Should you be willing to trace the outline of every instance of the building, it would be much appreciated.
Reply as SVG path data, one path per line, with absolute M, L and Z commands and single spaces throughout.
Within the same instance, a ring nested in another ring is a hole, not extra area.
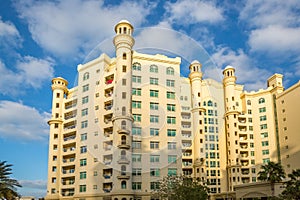
M 277 114 L 280 150 L 281 163 L 285 170 L 286 174 L 291 174 L 293 169 L 300 169 L 300 160 L 299 162 L 300 154 L 300 148 L 298 144 L 300 140 L 300 128 L 299 124 L 300 103 L 299 98 L 300 100 L 300 81 L 276 96 Z
M 211 193 L 233 192 L 235 186 L 245 183 L 255 183 L 257 173 L 264 162 L 280 160 L 276 111 L 276 96 L 283 92 L 282 75 L 276 74 L 268 79 L 268 89 L 252 92 L 245 92 L 242 85 L 236 84 L 235 69 L 229 66 L 224 69 L 223 84 L 211 79 L 204 79 L 199 61 L 194 61 L 189 65 L 190 73 L 188 78 L 180 76 L 180 57 L 172 58 L 162 55 L 153 55 L 143 54 L 133 51 L 134 40 L 132 36 L 134 28 L 128 21 L 122 20 L 115 27 L 116 34 L 113 40 L 117 57 L 111 58 L 104 54 L 89 62 L 78 66 L 78 86 L 68 89 L 68 82 L 60 77 L 52 79 L 52 117 L 48 122 L 50 126 L 47 199 L 152 200 L 151 192 L 158 187 L 158 181 L 163 177 L 168 175 L 183 174 L 187 176 L 198 177 L 209 184 Z

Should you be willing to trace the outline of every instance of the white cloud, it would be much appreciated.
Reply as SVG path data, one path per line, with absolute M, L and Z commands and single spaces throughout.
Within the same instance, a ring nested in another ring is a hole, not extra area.
M 112 27 L 119 21 L 124 18 L 128 19 L 137 28 L 144 20 L 149 13 L 153 5 L 145 1 L 136 2 L 128 1 L 124 1 L 118 5 L 104 6 L 104 1 L 88 0 L 90 1 L 76 0 L 60 0 L 58 1 L 19 1 L 15 5 L 19 13 L 19 16 L 24 19 L 28 23 L 30 31 L 34 40 L 43 48 L 57 56 L 69 56 L 82 57 L 82 53 L 89 51 L 100 42 L 114 34 Z
M 180 0 L 182 1 L 177 1 L 174 3 L 168 2 L 165 4 L 165 8 L 167 12 L 167 16 L 166 17 L 173 23 L 183 23 L 183 25 L 195 24 L 200 22 L 204 23 L 208 23 L 212 24 L 220 22 L 224 20 L 223 14 L 223 10 L 219 7 L 217 7 L 215 3 L 212 1 L 204 1 L 184 0 Z
M 39 89 L 45 81 L 49 81 L 53 76 L 54 71 L 53 66 L 54 64 L 52 60 L 48 59 L 40 59 L 29 56 L 26 56 L 17 61 L 16 68 L 14 72 L 11 67 L 8 68 L 0 59 L 0 72 L 1 76 L 0 83 L 0 93 L 7 95 L 16 95 L 22 93 L 27 88 L 32 88 Z
M 300 51 L 300 27 L 296 28 L 291 28 L 279 26 L 268 26 L 268 27 L 251 31 L 249 38 L 249 44 L 251 48 L 252 51 L 262 51 L 267 52 L 272 54 L 287 53 L 296 53 Z
M 22 187 L 26 188 L 41 189 L 46 189 L 47 187 L 47 181 L 43 180 L 19 180 L 19 182 L 22 186 Z
M 246 21 L 250 26 L 262 28 L 273 25 L 290 26 L 295 26 L 299 25 L 300 21 L 298 10 L 300 9 L 300 2 L 297 0 L 284 0 L 286 1 L 278 0 L 267 1 L 255 0 L 247 0 L 244 7 L 241 11 L 239 16 L 240 20 Z
M 13 23 L 9 22 L 4 22 L 0 15 L 0 49 L 6 47 L 11 47 L 20 46 L 22 40 L 18 30 L 17 29 Z
M 50 113 L 42 113 L 32 107 L 27 106 L 20 103 L 9 101 L 0 101 L 0 138 L 8 138 L 16 140 L 23 140 L 21 141 L 28 140 L 26 141 L 33 140 L 46 140 L 49 132 L 48 129 L 47 121 L 50 117 Z
M 245 54 L 243 50 L 239 49 L 240 50 L 234 51 L 227 47 L 221 47 L 223 48 L 218 48 L 216 52 L 212 55 L 212 59 L 213 59 L 217 66 L 217 73 L 222 74 L 223 69 L 228 65 L 232 66 L 236 69 L 237 83 L 241 84 L 245 84 L 245 88 L 248 90 L 255 90 L 266 87 L 266 82 L 267 78 L 272 74 L 264 69 L 259 68 L 254 66 L 250 58 Z M 211 69 L 207 69 L 204 74 L 208 74 L 212 78 L 216 71 Z

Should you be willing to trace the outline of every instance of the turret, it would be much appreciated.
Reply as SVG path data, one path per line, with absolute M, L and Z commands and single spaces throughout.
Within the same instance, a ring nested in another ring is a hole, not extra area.
M 116 54 L 116 61 L 115 84 L 113 102 L 114 100 L 113 125 L 113 139 L 116 149 L 114 152 L 113 166 L 115 167 L 113 175 L 114 175 L 113 179 L 114 185 L 113 189 L 116 194 L 124 191 L 129 195 L 123 196 L 114 196 L 113 199 L 117 198 L 121 199 L 124 197 L 133 198 L 131 186 L 132 179 L 131 174 L 132 167 L 131 162 L 131 154 L 132 150 L 131 143 L 131 133 L 133 120 L 131 111 L 132 101 L 131 97 L 132 85 L 132 48 L 134 44 L 134 40 L 132 36 L 133 31 L 133 27 L 127 20 L 121 20 L 115 27 L 116 34 L 113 41 L 115 46 Z
M 204 114 L 205 110 L 202 106 L 202 85 L 201 87 L 202 81 L 202 73 L 201 69 L 202 65 L 197 61 L 196 60 L 191 63 L 189 67 L 190 71 L 189 78 L 191 83 L 192 105 L 192 117 L 194 126 L 193 127 L 194 140 L 193 145 L 194 151 L 193 149 L 194 155 L 194 174 L 196 177 L 196 171 L 201 171 L 200 175 L 199 179 L 200 177 L 204 182 L 206 178 L 205 159 L 205 154 L 204 137 L 205 139 L 204 133 L 205 135 L 203 128 L 204 128 L 203 123 L 204 125 Z
M 63 124 L 63 118 L 62 120 L 64 101 L 64 97 L 68 92 L 67 85 L 68 87 L 68 82 L 64 79 L 60 77 L 52 79 L 52 89 L 53 93 L 52 104 L 52 116 L 48 123 L 50 127 L 49 144 L 48 166 L 53 166 L 48 168 L 48 182 L 47 195 L 51 194 L 58 198 L 59 192 L 59 186 L 60 182 L 57 180 L 60 180 L 60 170 L 61 164 L 59 159 L 58 159 L 61 152 L 60 144 L 59 142 L 59 138 L 62 138 Z M 52 180 L 55 176 L 56 181 Z M 53 151 L 54 148 L 57 151 Z

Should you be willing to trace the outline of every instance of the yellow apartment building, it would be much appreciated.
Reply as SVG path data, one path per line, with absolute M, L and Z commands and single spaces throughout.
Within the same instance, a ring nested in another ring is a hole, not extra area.
M 223 71 L 223 84 L 211 79 L 203 79 L 201 62 L 194 60 L 189 67 L 189 77 L 180 77 L 181 57 L 172 58 L 159 54 L 155 55 L 143 54 L 133 51 L 134 41 L 133 34 L 134 28 L 127 20 L 122 20 L 115 27 L 116 34 L 113 40 L 116 54 L 113 59 L 104 54 L 87 63 L 78 65 L 78 85 L 68 89 L 68 81 L 61 77 L 53 78 L 52 83 L 53 98 L 52 103 L 52 116 L 48 123 L 50 127 L 49 142 L 48 180 L 46 199 L 111 200 L 157 200 L 150 195 L 158 186 L 158 182 L 163 176 L 184 174 L 188 176 L 201 178 L 209 186 L 211 194 L 219 194 L 233 191 L 235 186 L 245 183 L 255 183 L 261 165 L 270 161 L 278 162 L 283 155 L 287 158 L 284 162 L 287 166 L 294 167 L 293 162 L 297 163 L 295 151 L 295 140 L 300 136 L 290 136 L 282 142 L 283 134 L 293 134 L 297 128 L 294 124 L 293 117 L 298 112 L 287 105 L 296 101 L 282 85 L 282 75 L 276 74 L 269 78 L 267 89 L 251 92 L 244 91 L 243 86 L 236 84 L 235 68 L 228 66 Z M 286 109 L 286 117 L 276 114 L 276 104 L 281 105 L 277 109 Z M 283 144 L 288 145 L 288 151 L 279 153 L 279 147 Z M 288 130 L 281 130 L 282 123 Z M 299 84 L 293 89 L 299 91 Z M 287 104 L 279 104 L 283 101 Z

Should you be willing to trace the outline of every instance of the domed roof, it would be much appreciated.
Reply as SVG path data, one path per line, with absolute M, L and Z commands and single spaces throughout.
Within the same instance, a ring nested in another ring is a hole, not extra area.
M 118 24 L 122 23 L 126 23 L 131 24 L 128 20 L 122 19 L 124 20 L 119 21 Z
M 115 25 L 115 30 L 117 33 L 117 28 L 120 24 L 124 24 L 122 25 L 126 24 L 130 26 L 133 31 L 133 27 L 131 23 L 127 20 L 124 19 L 120 21 Z
M 230 65 L 227 65 L 224 70 L 230 69 L 234 69 L 234 67 Z
M 195 60 L 190 63 L 192 64 L 199 64 L 201 63 L 197 60 Z

